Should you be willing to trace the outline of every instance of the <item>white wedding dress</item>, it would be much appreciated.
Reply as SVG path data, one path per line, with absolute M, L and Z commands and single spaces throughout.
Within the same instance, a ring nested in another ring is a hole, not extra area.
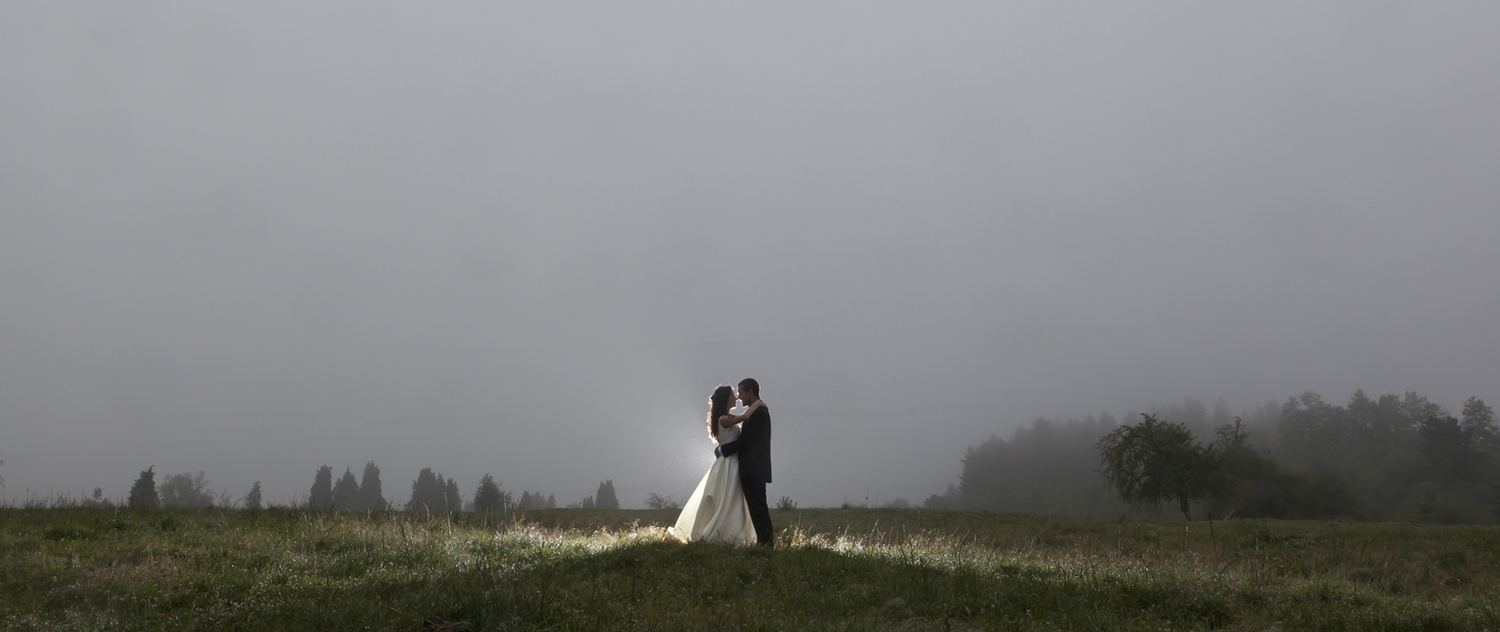
M 684 505 L 676 524 L 668 530 L 669 534 L 684 542 L 703 541 L 752 545 L 758 541 L 744 496 L 739 474 L 738 454 L 716 459 Z M 736 439 L 740 431 L 738 425 L 720 429 L 718 441 L 721 446 Z

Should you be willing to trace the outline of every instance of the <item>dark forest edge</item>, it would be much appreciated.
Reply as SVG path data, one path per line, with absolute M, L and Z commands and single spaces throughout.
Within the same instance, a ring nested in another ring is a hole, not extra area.
M 1500 436 L 1492 408 L 1476 397 L 1465 401 L 1457 419 L 1439 405 L 1413 392 L 1370 399 L 1361 389 L 1343 406 L 1328 403 L 1311 391 L 1282 403 L 1270 402 L 1239 418 L 1220 400 L 1211 414 L 1199 400 L 1187 399 L 1182 406 L 1157 407 L 1119 423 L 1109 415 L 1062 422 L 1040 418 L 1004 439 L 995 436 L 966 450 L 960 484 L 926 499 L 924 507 L 1079 516 L 1167 516 L 1184 510 L 1189 496 L 1193 515 L 1203 518 L 1357 519 L 1454 524 L 1492 524 L 1500 521 Z M 1172 455 L 1178 476 L 1173 493 L 1134 494 L 1109 476 L 1111 457 L 1123 458 L 1125 438 Z

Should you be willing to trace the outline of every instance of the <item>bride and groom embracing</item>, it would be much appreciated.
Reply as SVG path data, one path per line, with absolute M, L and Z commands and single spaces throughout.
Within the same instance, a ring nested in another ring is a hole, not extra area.
M 771 482 L 770 442 L 771 422 L 768 409 L 759 396 L 759 386 L 756 380 L 748 378 L 739 382 L 737 395 L 729 386 L 719 386 L 709 399 L 708 428 L 710 436 L 718 444 L 714 451 L 716 459 L 685 504 L 677 522 L 668 532 L 684 542 L 704 541 L 772 546 L 773 535 L 766 495 L 766 485 Z M 737 413 L 733 405 L 737 398 L 744 409 Z

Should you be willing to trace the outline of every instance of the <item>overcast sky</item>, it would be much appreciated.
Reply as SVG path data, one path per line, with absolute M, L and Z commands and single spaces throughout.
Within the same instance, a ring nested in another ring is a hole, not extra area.
M 1500 404 L 1500 2 L 1011 3 L 197 3 L 0 2 L 0 455 L 5 497 L 93 490 L 122 498 L 138 471 L 204 471 L 213 488 L 241 496 L 259 479 L 273 503 L 305 496 L 319 466 L 382 466 L 385 494 L 403 503 L 421 466 L 457 478 L 467 498 L 483 474 L 573 503 L 613 478 L 623 504 L 640 506 L 649 492 L 686 497 L 711 460 L 704 403 L 715 385 L 756 377 L 773 412 L 775 479 L 768 492 L 810 505 L 923 498 L 956 481 L 965 447 L 1039 416 L 1070 418 L 1222 396 L 1236 412 L 1313 389 L 1342 404 L 1357 387 L 1372 394 L 1416 390 L 1454 411 L 1471 395 Z

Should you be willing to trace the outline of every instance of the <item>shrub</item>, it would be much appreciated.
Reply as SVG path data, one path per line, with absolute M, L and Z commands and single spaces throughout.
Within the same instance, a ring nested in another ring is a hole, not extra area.
M 194 508 L 209 507 L 213 505 L 213 497 L 207 489 L 207 482 L 202 471 L 195 473 L 184 473 L 165 476 L 162 484 L 159 488 L 161 505 L 167 507 L 181 507 Z
M 648 509 L 677 509 L 681 507 L 681 503 L 669 496 L 664 496 L 654 493 L 650 493 L 646 503 Z

